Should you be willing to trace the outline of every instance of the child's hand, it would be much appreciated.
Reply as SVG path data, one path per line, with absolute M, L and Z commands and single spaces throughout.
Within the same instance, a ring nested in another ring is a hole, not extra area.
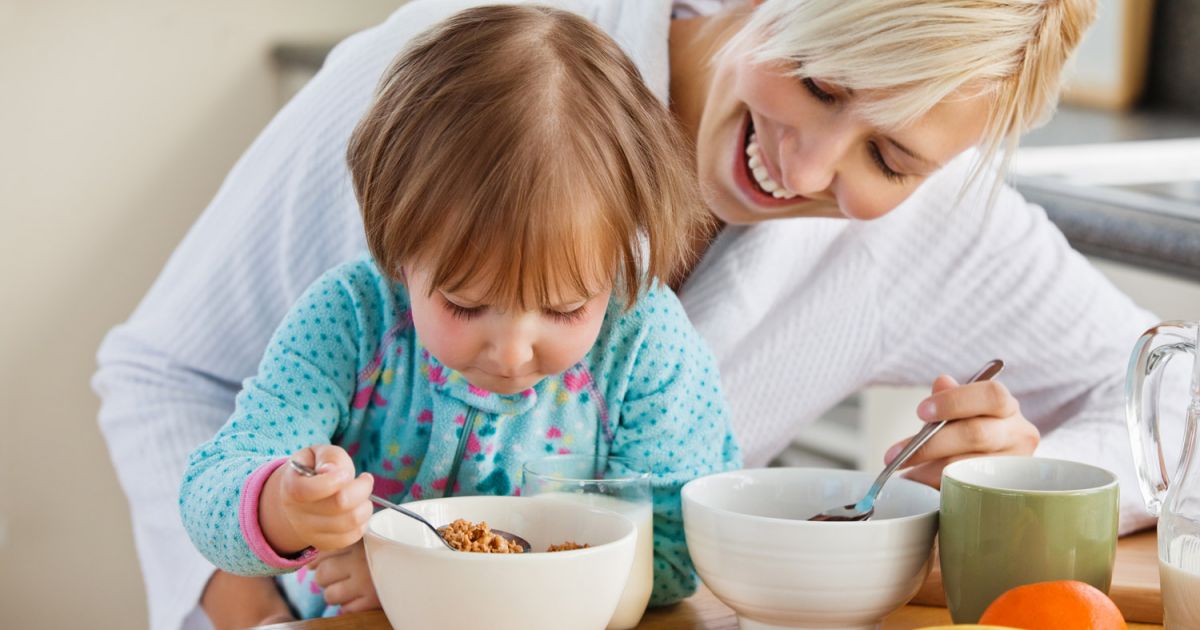
M 381 605 L 372 580 L 366 558 L 364 545 L 361 540 L 352 546 L 339 550 L 320 554 L 317 559 L 308 564 L 308 568 L 315 571 L 315 580 L 322 587 L 325 600 L 329 605 L 341 605 L 344 612 L 356 612 L 379 609 Z
M 950 376 L 942 375 L 933 384 L 932 394 L 918 406 L 918 416 L 926 422 L 952 420 L 905 463 L 910 469 L 904 476 L 939 489 L 943 467 L 958 460 L 985 455 L 1032 455 L 1040 440 L 1039 430 L 1022 414 L 1017 400 L 1001 382 L 994 380 L 960 385 Z M 891 446 L 885 456 L 885 464 L 890 463 L 911 437 Z
M 354 465 L 346 451 L 334 445 L 318 445 L 301 450 L 292 456 L 298 462 L 314 468 L 318 474 L 311 477 L 303 476 L 289 466 L 281 466 L 271 475 L 260 499 L 260 523 L 267 539 L 276 550 L 286 554 L 294 553 L 311 546 L 319 551 L 335 551 L 351 545 L 360 540 L 372 511 L 369 496 L 373 488 L 373 477 L 366 472 L 354 478 Z

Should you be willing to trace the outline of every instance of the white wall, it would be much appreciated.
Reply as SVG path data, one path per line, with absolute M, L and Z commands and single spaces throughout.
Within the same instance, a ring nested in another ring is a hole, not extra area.
M 0 231 L 0 628 L 144 628 L 145 603 L 124 501 L 95 422 L 97 402 L 89 387 L 96 349 L 104 332 L 127 316 L 235 160 L 278 107 L 276 77 L 268 53 L 280 41 L 335 40 L 385 17 L 402 0 L 211 0 L 204 2 L 169 0 L 0 0 Z

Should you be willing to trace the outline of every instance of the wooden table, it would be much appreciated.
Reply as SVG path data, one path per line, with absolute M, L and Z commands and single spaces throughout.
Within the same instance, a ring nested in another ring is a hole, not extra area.
M 1155 532 L 1145 532 L 1120 540 L 1118 547 L 1112 587 L 1109 594 L 1128 620 L 1130 630 L 1161 629 L 1162 608 L 1159 590 Z M 676 605 L 649 610 L 638 627 L 639 630 L 738 630 L 736 615 L 703 586 L 695 595 Z M 940 575 L 935 561 L 930 577 L 911 603 L 886 618 L 882 626 L 883 630 L 908 630 L 952 623 L 944 604 Z M 390 626 L 381 610 L 367 613 L 349 614 L 334 618 L 309 620 L 261 627 L 276 630 L 390 630 Z

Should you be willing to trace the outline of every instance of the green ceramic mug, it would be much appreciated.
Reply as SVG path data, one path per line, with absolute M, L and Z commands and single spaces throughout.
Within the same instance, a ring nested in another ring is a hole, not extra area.
M 942 576 L 948 608 L 955 623 L 976 623 L 993 600 L 1011 588 L 1030 583 L 1057 580 L 1075 580 L 1086 582 L 1106 593 L 1109 589 L 1117 542 L 1119 491 L 1117 476 L 1104 469 L 1076 462 L 1030 457 L 985 457 L 962 460 L 945 467 L 942 478 L 939 547 Z

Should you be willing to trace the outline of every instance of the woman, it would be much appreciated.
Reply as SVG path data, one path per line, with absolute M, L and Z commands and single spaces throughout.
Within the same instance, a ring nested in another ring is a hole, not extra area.
M 932 384 L 934 394 L 916 410 L 923 420 L 954 419 L 916 458 L 910 475 L 934 486 L 948 461 L 980 454 L 1042 454 L 1096 462 L 1120 472 L 1127 492 L 1122 530 L 1147 524 L 1129 468 L 1121 411 L 1121 376 L 1129 344 L 1154 319 L 1119 293 L 1070 248 L 1044 215 L 978 165 L 1052 111 L 1063 65 L 1094 14 L 1094 0 L 771 0 L 730 7 L 718 16 L 689 18 L 702 4 L 664 0 L 559 0 L 604 27 L 634 59 L 651 89 L 668 103 L 695 142 L 698 181 L 723 229 L 695 237 L 703 256 L 679 289 L 688 314 L 716 353 L 748 465 L 763 466 L 803 426 L 842 398 L 870 384 Z M 176 628 L 204 617 L 196 608 L 240 611 L 238 618 L 213 618 L 218 627 L 257 622 L 281 606 L 270 585 L 216 572 L 192 550 L 178 521 L 175 492 L 188 450 L 209 437 L 229 415 L 240 380 L 252 373 L 268 337 L 289 304 L 322 270 L 355 256 L 365 246 L 343 159 L 350 130 L 367 106 L 380 73 L 413 33 L 474 2 L 430 0 L 408 3 L 383 24 L 339 44 L 315 79 L 272 122 L 243 157 L 130 321 L 111 332 L 102 349 L 95 385 L 104 400 L 100 419 L 131 502 L 155 628 Z M 997 355 L 1009 363 L 1004 382 L 958 387 L 949 374 L 964 376 Z

